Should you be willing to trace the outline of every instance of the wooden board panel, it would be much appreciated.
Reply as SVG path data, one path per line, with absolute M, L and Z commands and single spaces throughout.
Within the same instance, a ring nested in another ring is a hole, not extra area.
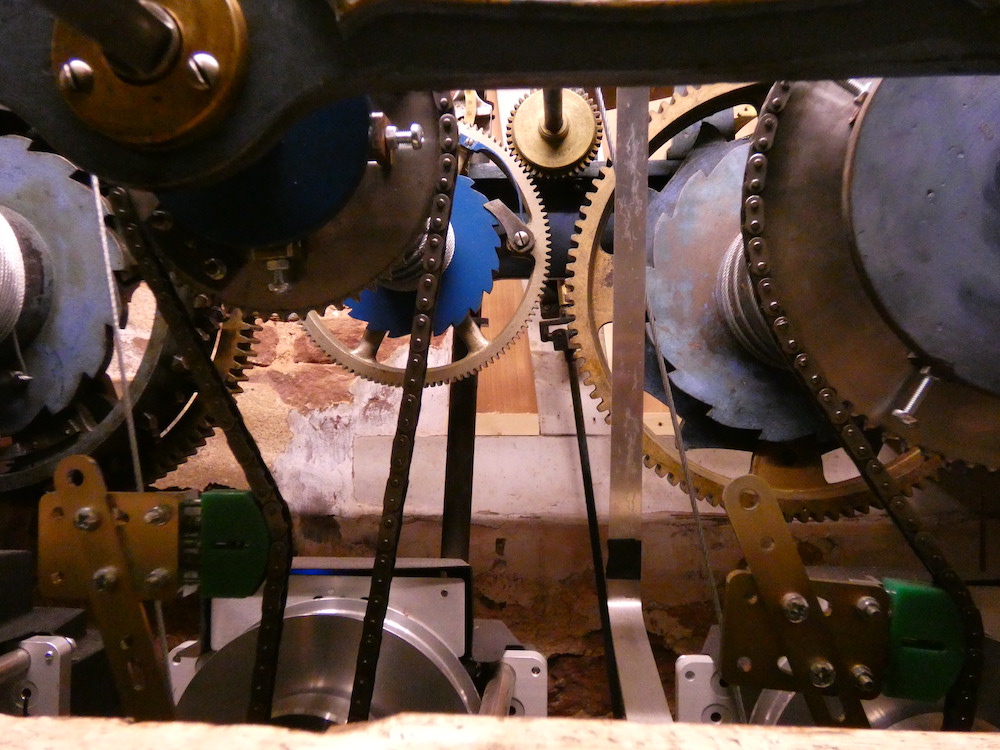
M 525 333 L 495 362 L 480 373 L 479 381 L 477 433 L 488 435 L 539 435 L 538 411 L 529 341 Z M 500 280 L 495 284 L 492 292 L 484 297 L 482 315 L 490 323 L 482 329 L 485 336 L 491 338 L 501 329 L 514 312 L 523 295 L 523 286 L 520 280 Z

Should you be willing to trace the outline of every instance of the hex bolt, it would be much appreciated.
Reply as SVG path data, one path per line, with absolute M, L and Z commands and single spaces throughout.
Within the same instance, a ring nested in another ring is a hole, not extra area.
M 864 693 L 871 693 L 876 687 L 874 675 L 871 669 L 865 665 L 856 665 L 852 670 L 852 675 L 859 690 Z
M 395 126 L 390 124 L 386 126 L 385 133 L 386 145 L 391 151 L 401 147 L 407 147 L 413 150 L 418 150 L 422 148 L 425 140 L 425 135 L 422 126 L 417 123 L 411 123 L 409 130 L 400 130 Z
M 820 689 L 827 688 L 833 685 L 836 679 L 836 672 L 832 664 L 827 660 L 819 659 L 811 663 L 809 673 L 810 683 L 815 687 Z
M 172 519 L 173 512 L 170 506 L 163 504 L 159 504 L 146 511 L 143 516 L 143 521 L 148 524 L 154 526 L 162 526 L 168 523 Z
M 149 572 L 145 578 L 146 584 L 153 588 L 159 589 L 164 587 L 169 582 L 170 576 L 169 572 L 164 568 L 156 568 Z
M 781 607 L 784 615 L 789 622 L 795 624 L 804 622 L 808 617 L 810 608 L 807 600 L 800 594 L 792 592 L 784 595 L 781 600 Z
M 74 525 L 79 529 L 83 531 L 93 531 L 100 527 L 102 521 L 102 517 L 99 511 L 89 506 L 84 506 L 77 510 L 74 517 Z
M 936 379 L 930 372 L 930 368 L 925 367 L 920 370 L 921 379 L 903 407 L 892 410 L 892 415 L 907 427 L 915 427 L 919 422 L 915 414 L 920 405 L 926 397 L 931 385 Z
M 92 580 L 96 589 L 101 592 L 109 592 L 115 588 L 118 582 L 119 572 L 117 568 L 113 566 L 107 566 L 99 569 L 94 573 Z
M 203 51 L 192 54 L 188 59 L 187 64 L 191 85 L 198 90 L 207 91 L 216 87 L 220 77 L 220 66 L 218 60 L 212 55 Z
M 84 61 L 74 57 L 61 66 L 57 78 L 58 85 L 64 92 L 85 94 L 92 91 L 94 75 L 91 66 Z
M 865 596 L 858 599 L 856 603 L 856 609 L 861 616 L 866 619 L 873 619 L 881 614 L 881 607 L 876 599 L 870 596 Z

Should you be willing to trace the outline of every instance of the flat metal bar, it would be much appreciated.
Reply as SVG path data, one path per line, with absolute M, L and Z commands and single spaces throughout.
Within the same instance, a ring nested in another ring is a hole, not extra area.
M 648 135 L 648 88 L 618 88 L 617 103 L 614 284 L 613 295 L 612 386 L 608 578 L 608 606 L 612 638 L 626 717 L 629 721 L 660 722 L 672 720 L 643 619 L 641 594 L 642 452 L 645 336 L 645 284 Z
M 625 709 L 625 718 L 631 722 L 654 723 L 668 723 L 672 719 L 648 638 L 643 616 L 639 580 L 612 579 L 608 581 L 611 628 Z
M 641 536 L 642 472 L 642 424 L 644 381 L 645 286 L 648 135 L 648 89 L 641 87 L 618 88 L 615 197 L 612 374 L 611 441 L 609 538 L 639 540 Z

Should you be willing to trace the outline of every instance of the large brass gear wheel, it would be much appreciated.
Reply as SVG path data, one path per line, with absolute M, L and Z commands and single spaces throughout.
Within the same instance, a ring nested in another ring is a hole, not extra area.
M 544 90 L 536 90 L 523 97 L 510 114 L 507 127 L 507 142 L 509 147 L 533 177 L 558 178 L 570 176 L 586 168 L 596 156 L 604 133 L 604 126 L 597 106 L 584 91 L 577 89 L 561 89 L 563 120 L 563 127 L 559 133 L 549 133 L 544 126 Z
M 602 341 L 601 329 L 612 322 L 613 256 L 601 248 L 601 238 L 613 208 L 615 177 L 613 170 L 605 167 L 581 212 L 570 258 L 566 297 L 576 321 L 571 326 L 571 342 L 585 374 L 585 383 L 593 388 L 592 396 L 600 401 L 598 409 L 607 413 L 611 410 L 610 359 Z M 752 456 L 751 471 L 763 475 L 773 487 L 786 518 L 804 521 L 832 519 L 867 511 L 874 500 L 859 477 L 831 483 L 825 479 L 820 451 L 808 442 L 765 445 Z M 651 154 L 685 128 L 707 116 L 733 106 L 747 104 L 759 105 L 769 87 L 749 84 L 716 84 L 688 88 L 685 93 L 666 100 L 650 113 L 649 138 Z M 657 435 L 648 425 L 644 427 L 644 463 L 675 485 L 681 480 L 680 458 L 672 436 Z M 938 470 L 940 462 L 911 449 L 888 461 L 887 466 L 903 487 L 910 488 Z M 696 461 L 689 461 L 696 497 L 717 506 L 720 502 L 723 489 L 731 478 Z
M 539 196 L 531 180 L 511 153 L 502 145 L 483 132 L 462 124 L 460 128 L 463 137 L 482 147 L 481 151 L 499 166 L 517 189 L 522 207 L 521 219 L 535 239 L 531 254 L 533 263 L 519 306 L 496 335 L 488 340 L 470 315 L 452 331 L 463 340 L 468 350 L 467 355 L 446 365 L 428 367 L 425 385 L 430 386 L 444 384 L 465 378 L 481 370 L 500 357 L 526 329 L 537 306 L 547 274 L 550 248 L 548 222 Z M 402 387 L 404 368 L 387 365 L 379 359 L 379 347 L 386 333 L 367 329 L 360 343 L 352 347 L 335 337 L 317 313 L 311 312 L 304 322 L 305 330 L 333 360 L 353 373 L 375 382 Z

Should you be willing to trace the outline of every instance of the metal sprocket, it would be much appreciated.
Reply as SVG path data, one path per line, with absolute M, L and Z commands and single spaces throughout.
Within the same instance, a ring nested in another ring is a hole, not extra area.
M 428 386 L 444 384 L 465 378 L 481 370 L 499 358 L 526 329 L 537 307 L 548 269 L 550 247 L 548 223 L 542 203 L 533 182 L 510 151 L 481 130 L 460 125 L 461 136 L 484 147 L 483 152 L 501 168 L 516 187 L 520 197 L 523 221 L 534 237 L 533 257 L 534 263 L 518 307 L 496 335 L 488 340 L 470 316 L 452 331 L 465 342 L 469 352 L 466 356 L 445 365 L 428 368 L 426 382 Z M 311 311 L 304 323 L 305 331 L 334 361 L 358 376 L 380 383 L 400 387 L 403 382 L 404 368 L 389 366 L 376 358 L 384 333 L 366 330 L 360 345 L 352 348 L 335 337 L 317 313 Z
M 567 133 L 565 139 L 553 141 L 541 134 L 539 126 L 544 116 L 543 90 L 535 90 L 522 97 L 509 114 L 506 131 L 507 145 L 531 176 L 544 179 L 569 177 L 585 169 L 596 157 L 604 135 L 605 127 L 598 108 L 589 95 L 581 89 L 565 89 L 562 94 Z
M 573 240 L 566 293 L 567 302 L 572 308 L 576 323 L 571 324 L 571 342 L 581 363 L 587 385 L 591 386 L 600 411 L 611 412 L 610 359 L 601 341 L 601 329 L 612 320 L 612 256 L 600 247 L 601 236 L 613 209 L 615 175 L 612 169 L 604 168 L 587 198 Z M 820 455 L 811 446 L 766 444 L 753 455 L 752 470 L 765 476 L 774 489 L 785 516 L 790 520 L 824 520 L 867 511 L 874 500 L 860 478 L 831 483 L 824 479 Z M 650 112 L 650 153 L 688 126 L 710 114 L 738 104 L 760 104 L 769 87 L 757 85 L 718 84 L 688 88 L 684 95 L 676 95 Z M 657 435 L 648 425 L 644 427 L 644 462 L 674 485 L 682 478 L 680 459 L 672 437 Z M 938 470 L 941 463 L 912 449 L 887 462 L 887 466 L 901 484 L 910 488 Z M 696 461 L 689 461 L 695 495 L 715 506 L 721 502 L 722 490 L 731 479 Z

